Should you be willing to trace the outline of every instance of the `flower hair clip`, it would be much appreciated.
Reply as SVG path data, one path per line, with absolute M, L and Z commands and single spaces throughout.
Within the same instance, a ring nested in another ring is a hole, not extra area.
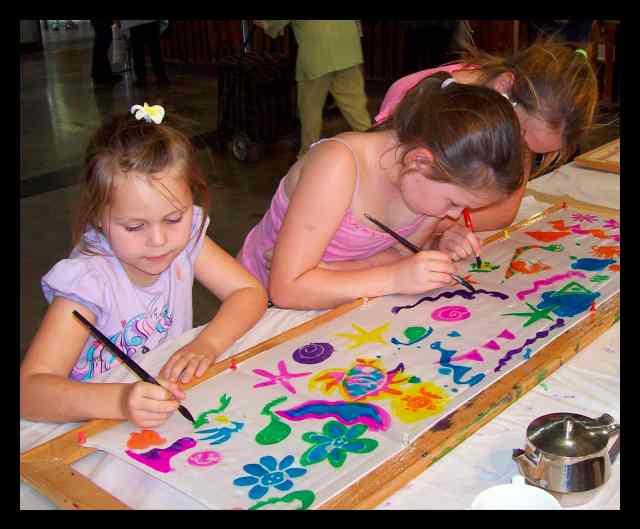
M 138 105 L 133 105 L 131 108 L 131 113 L 134 114 L 136 119 L 139 120 L 143 119 L 148 123 L 152 122 L 156 124 L 160 124 L 165 116 L 165 109 L 160 105 L 149 106 L 145 101 L 144 106 Z

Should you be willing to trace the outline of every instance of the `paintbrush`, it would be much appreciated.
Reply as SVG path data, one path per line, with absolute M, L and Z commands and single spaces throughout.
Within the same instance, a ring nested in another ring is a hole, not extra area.
M 468 208 L 464 208 L 463 213 L 465 226 L 469 231 L 473 232 L 473 227 L 470 214 Z M 477 269 L 481 269 L 481 260 L 478 254 L 476 254 L 475 261 L 476 267 Z
M 422 251 L 421 249 L 376 219 L 365 213 L 364 216 L 369 220 L 394 238 L 408 249 L 415 253 Z M 470 290 L 471 292 L 475 292 L 475 288 L 463 278 L 457 274 L 449 273 L 449 274 L 456 282 Z
M 117 356 L 137 375 L 145 382 L 151 383 L 156 385 L 161 386 L 159 382 L 149 374 L 131 358 L 127 355 L 112 342 L 93 325 L 77 311 L 73 309 L 73 315 L 77 317 L 107 348 Z M 189 411 L 184 406 L 180 405 L 178 409 L 182 416 L 192 423 L 196 421 L 195 420 Z

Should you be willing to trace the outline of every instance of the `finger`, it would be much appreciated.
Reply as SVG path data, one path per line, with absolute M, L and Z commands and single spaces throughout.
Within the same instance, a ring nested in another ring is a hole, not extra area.
M 432 261 L 437 261 L 450 262 L 450 257 L 446 252 L 435 250 L 431 250 L 427 251 L 423 251 L 417 255 L 422 255 Z
M 183 371 L 187 366 L 191 358 L 183 356 L 177 360 L 172 368 L 170 373 L 169 380 L 173 382 L 177 382 L 182 375 Z
M 211 360 L 207 358 L 203 358 L 200 362 L 195 374 L 196 377 L 202 377 L 210 365 L 211 364 Z
M 175 400 L 173 399 L 183 400 L 187 397 L 183 390 L 179 387 L 177 383 L 161 378 L 157 378 L 158 382 L 162 385 L 163 389 L 165 389 L 165 393 L 168 393 L 165 398 Z
M 182 383 L 186 383 L 190 381 L 193 377 L 199 364 L 199 357 L 194 357 L 189 360 L 181 374 L 180 379 Z
M 159 400 L 151 398 L 145 398 L 140 401 L 138 409 L 139 411 L 159 415 L 168 415 L 176 411 L 180 405 L 179 401 L 173 398 L 169 400 Z
M 157 413 L 144 410 L 138 410 L 136 414 L 132 421 L 138 426 L 144 428 L 154 428 L 164 423 L 173 413 Z
M 449 255 L 447 255 L 447 261 L 440 261 L 430 260 L 426 265 L 427 270 L 432 273 L 440 273 L 444 274 L 451 273 L 455 273 L 456 268 L 454 266 Z
M 170 376 L 171 371 L 174 365 L 178 358 L 178 357 L 174 355 L 168 360 L 162 368 L 159 374 L 163 377 L 168 379 Z
M 440 287 L 449 285 L 456 282 L 455 281 L 450 274 L 446 273 L 432 272 L 428 278 L 427 283 L 431 283 L 439 285 Z
M 473 255 L 479 255 L 482 247 L 482 245 L 480 241 L 476 235 L 472 233 L 470 233 L 468 238 L 467 239 L 472 249 Z

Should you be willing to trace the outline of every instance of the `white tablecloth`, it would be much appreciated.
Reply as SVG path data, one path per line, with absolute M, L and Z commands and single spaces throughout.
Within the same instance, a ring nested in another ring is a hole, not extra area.
M 620 323 L 615 325 L 535 388 L 380 505 L 377 509 L 468 509 L 475 496 L 490 486 L 509 483 L 518 470 L 511 457 L 512 449 L 524 447 L 527 425 L 537 417 L 554 412 L 574 412 L 593 417 L 606 413 L 620 421 Z M 101 452 L 96 452 L 71 466 L 134 509 L 204 509 L 201 504 L 121 460 Z M 619 175 L 576 168 L 572 163 L 531 182 L 532 189 L 561 197 L 566 194 L 578 200 L 619 209 Z M 294 311 L 271 308 L 249 334 L 240 339 L 227 353 L 228 357 L 321 314 L 325 311 Z M 79 423 L 60 425 L 22 421 L 20 425 L 20 446 L 21 452 L 51 439 L 75 427 Z M 580 509 L 620 509 L 620 456 L 617 457 L 609 480 L 588 503 L 569 508 Z M 202 328 L 197 328 L 184 334 L 181 338 L 154 351 L 154 355 L 146 355 L 141 363 L 151 374 L 156 374 L 172 351 L 193 338 Z M 20 486 L 21 509 L 55 509 L 55 505 L 21 481 Z M 526 218 L 548 206 L 526 195 L 516 221 Z M 134 377 L 124 365 L 95 380 L 101 382 L 134 381 Z

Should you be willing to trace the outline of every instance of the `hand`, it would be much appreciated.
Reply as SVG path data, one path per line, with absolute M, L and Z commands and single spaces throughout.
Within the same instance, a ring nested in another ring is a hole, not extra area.
M 465 258 L 478 255 L 481 248 L 480 240 L 470 231 L 465 227 L 459 224 L 455 224 L 445 231 L 442 235 L 439 241 L 438 248 L 441 252 L 447 253 L 453 261 L 458 261 Z
M 177 382 L 179 378 L 181 383 L 188 383 L 194 376 L 198 377 L 202 376 L 209 366 L 220 353 L 216 351 L 208 344 L 197 337 L 194 340 L 177 351 L 172 355 L 162 368 L 160 372 L 161 376 L 172 382 Z
M 392 265 L 394 271 L 395 281 L 394 292 L 400 294 L 417 294 L 434 289 L 452 285 L 456 281 L 448 274 L 457 272 L 448 255 L 437 251 L 422 251 L 409 257 L 403 259 Z
M 253 20 L 253 24 L 263 29 L 264 29 L 265 23 L 263 20 Z
M 123 411 L 126 418 L 137 426 L 143 428 L 154 428 L 160 426 L 175 412 L 186 395 L 177 385 L 161 378 L 156 379 L 163 387 L 151 383 L 143 382 L 128 385 L 123 396 Z

